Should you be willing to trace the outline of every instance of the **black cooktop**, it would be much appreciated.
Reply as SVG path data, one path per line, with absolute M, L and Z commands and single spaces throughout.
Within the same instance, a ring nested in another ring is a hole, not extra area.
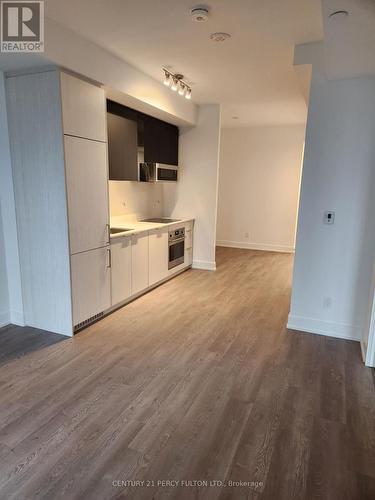
M 177 219 L 159 218 L 151 218 L 147 219 L 144 219 L 139 222 L 159 223 L 164 223 L 166 224 L 171 223 L 177 222 L 181 221 Z

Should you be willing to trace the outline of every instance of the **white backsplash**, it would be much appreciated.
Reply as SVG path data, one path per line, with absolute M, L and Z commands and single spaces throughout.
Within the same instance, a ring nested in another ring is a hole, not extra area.
M 164 203 L 163 188 L 162 184 L 144 183 L 125 181 L 109 181 L 110 217 L 136 214 L 138 218 L 155 217 L 160 217 L 169 214 L 164 214 Z

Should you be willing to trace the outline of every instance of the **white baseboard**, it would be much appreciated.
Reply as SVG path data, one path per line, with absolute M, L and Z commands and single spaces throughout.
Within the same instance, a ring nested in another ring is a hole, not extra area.
M 5 326 L 9 324 L 10 324 L 10 316 L 9 311 L 4 311 L 6 312 L 0 312 L 0 328 Z
M 197 269 L 215 271 L 216 269 L 216 262 L 194 260 L 192 265 L 193 269 Z
M 22 312 L 16 311 L 10 311 L 10 322 L 15 325 L 20 326 L 25 326 L 24 318 L 24 314 Z
M 223 240 L 219 240 L 216 242 L 217 246 L 225 247 L 246 249 L 257 250 L 278 252 L 287 253 L 294 253 L 295 249 L 293 246 L 288 246 L 258 243 L 254 243 L 240 242 Z
M 4 312 L 0 312 L 0 328 L 7 325 L 11 324 L 19 326 L 25 326 L 23 313 L 22 313 L 15 311 L 8 311 Z
M 293 315 L 289 314 L 287 328 L 290 329 L 326 336 L 349 340 L 361 341 L 362 335 L 362 331 L 360 327 L 347 324 L 326 321 Z
M 362 359 L 365 364 L 366 362 L 367 346 L 363 340 L 360 341 L 361 351 Z

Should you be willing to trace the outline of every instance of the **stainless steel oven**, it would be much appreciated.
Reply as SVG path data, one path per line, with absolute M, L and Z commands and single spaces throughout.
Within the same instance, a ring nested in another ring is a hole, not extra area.
M 176 229 L 169 232 L 169 250 L 168 269 L 171 269 L 184 263 L 185 247 L 185 228 L 179 228 L 181 229 Z

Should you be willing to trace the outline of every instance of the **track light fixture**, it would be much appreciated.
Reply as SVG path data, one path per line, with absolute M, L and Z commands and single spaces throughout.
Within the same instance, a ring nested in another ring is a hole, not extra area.
M 183 74 L 172 74 L 168 69 L 163 68 L 164 74 L 164 84 L 170 87 L 172 91 L 178 91 L 178 95 L 185 96 L 186 99 L 191 99 L 191 92 L 192 94 L 191 88 L 183 79 Z

